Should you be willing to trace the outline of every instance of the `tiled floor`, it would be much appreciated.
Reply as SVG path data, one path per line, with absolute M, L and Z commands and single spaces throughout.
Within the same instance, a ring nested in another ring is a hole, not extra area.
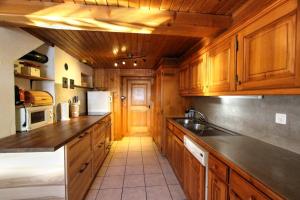
M 165 157 L 161 156 L 153 142 L 151 137 L 127 137 L 120 141 L 114 142 L 111 152 L 110 152 L 92 185 L 86 199 L 87 200 L 165 200 L 184 200 L 186 199 L 181 187 L 169 163 Z

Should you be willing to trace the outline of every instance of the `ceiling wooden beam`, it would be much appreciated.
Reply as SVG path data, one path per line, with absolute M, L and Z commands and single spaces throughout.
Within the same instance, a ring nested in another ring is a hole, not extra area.
M 180 12 L 155 10 L 132 8 L 92 5 L 83 5 L 71 3 L 60 3 L 18 0 L 0 0 L 0 23 L 10 24 L 21 27 L 40 27 L 57 29 L 76 30 L 104 31 L 111 32 L 116 32 L 137 33 L 171 35 L 195 37 L 209 37 L 229 27 L 233 21 L 230 16 Z

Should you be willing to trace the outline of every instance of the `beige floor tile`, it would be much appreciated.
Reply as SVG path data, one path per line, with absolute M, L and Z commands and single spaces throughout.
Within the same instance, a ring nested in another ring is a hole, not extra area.
M 111 160 L 111 157 L 106 157 L 106 158 L 103 163 L 102 166 L 108 166 Z
M 114 158 L 113 160 L 112 158 L 109 164 L 109 166 L 122 166 L 126 165 L 126 158 Z
M 105 176 L 123 176 L 125 172 L 125 165 L 123 166 L 109 166 L 107 169 Z
M 146 165 L 159 165 L 159 163 L 157 159 L 152 157 L 153 158 L 148 157 L 144 158 L 146 157 L 143 157 L 143 164 Z
M 95 200 L 121 200 L 122 193 L 122 189 L 103 189 L 98 192 L 97 199 Z
M 102 166 L 98 172 L 97 175 L 98 177 L 105 176 L 106 171 L 108 167 L 106 166 Z
M 161 167 L 164 174 L 170 173 L 174 172 L 173 171 L 169 163 L 165 163 L 160 165 L 162 166 Z
M 144 165 L 144 173 L 147 174 L 162 174 L 162 170 L 160 166 L 161 165 Z
M 123 186 L 123 182 L 124 176 L 106 176 L 108 177 L 104 177 L 103 180 L 101 187 L 101 189 L 110 189 L 114 188 L 112 189 L 122 188 Z
M 139 186 L 143 187 L 145 186 L 144 175 L 126 175 L 124 179 L 124 183 L 123 187 L 141 187 Z
M 103 177 L 96 177 L 94 180 L 94 181 L 91 186 L 90 189 L 96 190 L 101 188 L 100 187 L 103 181 Z
M 173 171 L 172 172 L 166 173 L 164 175 L 167 182 L 167 184 L 171 185 L 175 185 L 179 184 L 179 182 L 176 176 Z
M 125 174 L 128 175 L 139 175 L 144 174 L 143 167 L 143 165 L 127 165 L 126 168 Z
M 146 200 L 146 191 L 145 187 L 138 187 L 134 188 L 124 188 L 123 191 L 122 196 L 122 200 Z
M 146 187 L 147 199 L 148 200 L 171 200 L 171 196 L 167 186 L 154 186 L 152 187 Z
M 99 190 L 89 190 L 89 191 L 85 199 L 86 200 L 95 200 L 97 196 Z
M 161 174 L 145 174 L 145 180 L 146 186 L 162 186 L 166 185 L 166 182 L 164 176 Z
M 131 159 L 127 159 L 127 161 L 126 165 L 143 165 L 143 159 L 141 158 L 133 158 Z
M 127 158 L 127 152 L 115 152 L 112 157 L 113 158 Z
M 142 153 L 140 152 L 136 152 L 132 151 L 134 152 L 128 152 L 128 154 L 127 158 L 141 158 L 142 157 Z
M 173 200 L 186 200 L 186 197 L 180 185 L 170 185 L 168 186 Z

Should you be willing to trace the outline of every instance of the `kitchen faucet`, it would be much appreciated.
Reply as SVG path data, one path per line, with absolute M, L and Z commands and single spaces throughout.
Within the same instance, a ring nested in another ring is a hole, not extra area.
M 208 122 L 208 120 L 207 116 L 203 113 L 194 109 L 190 109 L 190 113 L 191 111 L 193 113 L 192 117 L 196 120 L 198 119 L 205 122 Z M 199 118 L 197 118 L 196 114 L 197 116 L 198 114 Z

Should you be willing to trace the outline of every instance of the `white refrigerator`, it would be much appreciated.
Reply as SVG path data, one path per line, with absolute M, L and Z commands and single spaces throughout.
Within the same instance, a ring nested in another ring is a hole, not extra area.
M 87 103 L 88 115 L 102 115 L 108 112 L 113 112 L 113 97 L 112 92 L 108 91 L 88 91 L 87 94 Z

